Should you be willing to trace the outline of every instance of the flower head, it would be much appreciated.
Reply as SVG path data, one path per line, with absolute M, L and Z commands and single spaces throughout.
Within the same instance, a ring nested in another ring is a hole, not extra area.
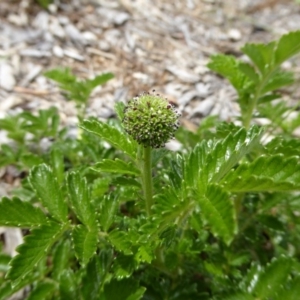
M 165 99 L 158 95 L 149 94 L 144 93 L 130 100 L 124 110 L 124 115 L 123 124 L 126 132 L 132 136 L 138 143 L 148 147 L 156 148 L 163 147 L 168 140 L 174 137 L 174 132 L 179 128 L 178 119 L 179 115 L 175 110 L 174 106 Z

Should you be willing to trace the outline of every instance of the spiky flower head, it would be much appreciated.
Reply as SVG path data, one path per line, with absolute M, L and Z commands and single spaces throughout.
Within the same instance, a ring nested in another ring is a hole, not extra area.
M 179 128 L 178 119 L 179 115 L 172 104 L 157 94 L 156 95 L 147 93 L 143 93 L 129 101 L 124 110 L 124 115 L 123 124 L 126 132 L 132 136 L 137 142 L 145 147 L 159 148 L 164 146 L 167 141 L 174 137 L 174 132 Z

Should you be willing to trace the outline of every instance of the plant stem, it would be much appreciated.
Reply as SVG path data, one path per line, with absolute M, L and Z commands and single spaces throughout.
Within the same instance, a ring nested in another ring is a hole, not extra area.
M 153 203 L 153 185 L 152 181 L 151 158 L 151 147 L 143 147 L 143 153 L 141 169 L 142 178 L 143 194 L 144 192 L 146 211 L 147 215 L 150 216 L 151 212 L 151 207 Z
M 248 108 L 246 114 L 244 114 L 242 118 L 243 120 L 243 126 L 247 129 L 249 129 L 251 121 L 253 116 L 254 110 L 255 110 L 259 99 L 262 95 L 262 91 L 264 87 L 273 74 L 277 70 L 278 66 L 276 64 L 271 70 L 264 75 L 263 76 L 260 83 L 258 85 L 255 92 L 254 97 Z

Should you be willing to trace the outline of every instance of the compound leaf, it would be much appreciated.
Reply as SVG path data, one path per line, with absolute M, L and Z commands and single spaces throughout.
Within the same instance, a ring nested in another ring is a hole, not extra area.
M 231 171 L 228 175 L 223 178 L 222 183 L 225 190 L 233 192 L 265 191 L 271 192 L 274 191 L 285 191 L 300 190 L 300 166 L 298 157 L 285 158 L 280 154 L 269 157 L 262 156 L 249 164 L 242 164 L 235 170 Z
M 136 155 L 137 143 L 126 134 L 122 132 L 116 128 L 108 124 L 101 122 L 97 120 L 85 120 L 81 123 L 80 127 L 85 130 L 92 133 L 97 135 L 109 143 L 116 148 L 122 151 L 128 155 L 135 160 Z
M 11 200 L 4 196 L 0 202 L 0 226 L 23 227 L 30 227 L 39 226 L 46 223 L 47 219 L 45 215 L 41 209 L 32 205 L 28 202 L 22 201 L 19 198 L 15 197 Z
M 59 220 L 65 222 L 67 219 L 67 206 L 56 178 L 54 176 L 53 172 L 50 167 L 44 164 L 42 164 L 33 168 L 30 173 L 29 179 L 31 184 L 37 195 L 41 201 L 44 207 L 48 209 L 49 213 Z
M 267 44 L 247 44 L 241 49 L 243 53 L 244 53 L 249 56 L 249 57 L 263 75 L 270 67 L 272 63 L 273 56 L 276 43 L 275 42 L 271 42 Z
M 92 230 L 90 230 L 86 227 L 83 225 L 78 225 L 73 229 L 72 234 L 74 246 L 74 247 L 76 255 L 81 262 L 84 267 L 88 262 L 95 252 L 97 247 L 98 237 L 97 231 L 96 229 Z
M 21 281 L 26 275 L 32 271 L 38 262 L 46 256 L 47 252 L 54 243 L 61 235 L 63 233 L 64 227 L 58 224 L 53 222 L 49 223 L 49 224 L 33 229 L 30 235 L 26 236 L 24 239 L 24 243 L 18 246 L 16 250 L 19 254 L 13 258 L 10 264 L 11 266 L 7 274 L 7 278 L 13 281 L 14 285 Z
M 185 173 L 184 177 L 187 185 L 192 186 L 197 185 L 201 190 L 205 190 L 208 183 L 216 183 L 220 181 L 247 153 L 249 153 L 258 142 L 261 136 L 262 130 L 256 126 L 253 126 L 248 132 L 243 128 L 241 128 L 233 134 L 229 134 L 224 140 L 216 142 L 211 141 L 199 143 L 189 156 L 186 162 L 185 169 Z

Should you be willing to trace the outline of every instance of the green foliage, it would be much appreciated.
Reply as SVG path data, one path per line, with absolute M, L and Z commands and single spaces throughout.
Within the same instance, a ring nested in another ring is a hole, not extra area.
M 98 136 L 109 143 L 117 149 L 121 150 L 129 156 L 134 159 L 136 156 L 137 147 L 137 143 L 132 139 L 127 136 L 117 128 L 105 123 L 95 120 L 84 120 L 80 127 L 85 130 Z
M 18 177 L 21 186 L 11 191 L 11 198 L 3 197 L 0 201 L 0 227 L 21 227 L 25 241 L 16 249 L 17 255 L 12 258 L 6 254 L 2 238 L 0 242 L 0 300 L 5 300 L 25 287 L 28 292 L 27 299 L 117 300 L 160 299 L 267 300 L 296 299 L 300 293 L 300 222 L 298 216 L 300 205 L 300 142 L 294 131 L 300 126 L 300 111 L 281 99 L 281 89 L 293 83 L 293 73 L 281 69 L 281 64 L 300 52 L 300 32 L 286 34 L 277 41 L 266 44 L 246 44 L 241 51 L 251 59 L 249 64 L 234 57 L 220 54 L 212 57 L 209 67 L 228 79 L 237 91 L 237 99 L 241 108 L 240 125 L 220 121 L 211 116 L 203 120 L 200 127 L 192 132 L 184 128 L 178 130 L 176 137 L 182 144 L 180 151 L 172 152 L 165 149 L 142 148 L 121 126 L 127 106 L 120 102 L 116 104 L 116 114 L 120 119 L 102 122 L 93 118 L 83 120 L 85 107 L 92 90 L 112 77 L 110 73 L 100 75 L 91 80 L 79 80 L 67 69 L 49 71 L 46 76 L 57 82 L 68 98 L 76 102 L 78 109 L 79 130 L 76 137 L 69 138 L 69 128 L 61 128 L 58 112 L 53 108 L 35 113 L 26 112 L 0 119 L 0 129 L 6 132 L 10 142 L 0 146 L 0 167 L 11 168 Z M 126 122 L 133 116 L 138 118 L 152 106 L 146 101 L 141 112 L 133 104 L 131 114 Z M 271 123 L 265 126 L 251 125 L 255 116 L 269 119 Z M 46 137 L 49 141 L 49 147 L 42 147 L 41 142 Z M 3 180 L 12 180 L 4 173 Z M 144 122 L 145 129 L 149 124 Z
M 254 112 L 258 105 L 266 101 L 271 101 L 278 98 L 278 94 L 273 92 L 294 82 L 293 73 L 281 70 L 280 65 L 284 62 L 300 52 L 300 31 L 295 31 L 282 36 L 278 41 L 265 44 L 247 44 L 241 49 L 250 59 L 254 66 L 240 61 L 232 57 L 225 55 L 217 55 L 212 57 L 208 67 L 228 79 L 236 90 L 238 94 L 238 102 L 241 108 L 241 117 L 244 127 L 248 128 Z
M 67 206 L 65 201 L 64 201 L 62 193 L 56 178 L 55 178 L 52 170 L 47 165 L 43 164 L 34 167 L 31 171 L 29 176 L 29 180 L 33 188 L 40 200 L 44 207 L 48 210 L 50 214 L 56 218 L 61 221 L 66 221 L 67 217 Z
M 72 74 L 70 69 L 67 68 L 63 69 L 55 69 L 47 71 L 44 75 L 48 78 L 58 83 L 61 89 L 66 92 L 67 98 L 76 102 L 78 106 L 82 105 L 83 103 L 85 106 L 94 88 L 105 83 L 114 77 L 112 73 L 105 73 L 101 75 L 97 75 L 95 78 L 91 79 L 80 80 L 73 74 Z
M 29 227 L 29 228 L 42 225 L 47 223 L 47 219 L 45 215 L 41 209 L 37 207 L 35 207 L 30 203 L 21 200 L 17 198 L 14 198 L 11 200 L 5 197 L 4 196 L 0 202 L 0 226 L 20 227 L 24 228 Z

